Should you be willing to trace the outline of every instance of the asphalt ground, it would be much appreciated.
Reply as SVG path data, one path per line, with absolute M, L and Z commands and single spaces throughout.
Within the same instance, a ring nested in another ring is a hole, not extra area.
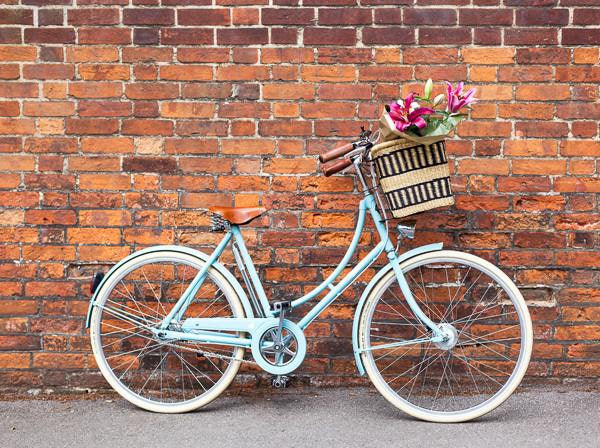
M 415 420 L 393 407 L 373 389 L 329 389 L 276 391 L 260 396 L 232 396 L 220 398 L 202 410 L 182 415 L 162 415 L 143 411 L 116 397 L 106 397 L 92 400 L 49 398 L 0 400 L 0 446 L 4 448 L 103 447 L 278 447 L 418 447 L 600 447 L 600 392 L 538 386 L 515 394 L 497 410 L 475 421 L 461 424 L 434 424 Z

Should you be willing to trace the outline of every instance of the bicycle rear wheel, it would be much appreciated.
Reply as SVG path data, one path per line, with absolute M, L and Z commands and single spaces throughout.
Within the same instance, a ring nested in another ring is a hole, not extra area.
M 371 380 L 384 397 L 400 409 L 420 419 L 437 422 L 457 422 L 471 420 L 493 410 L 508 398 L 518 385 L 526 371 L 531 354 L 533 337 L 530 316 L 522 296 L 512 281 L 499 269 L 481 258 L 465 253 L 450 251 L 439 251 L 421 255 L 406 261 L 401 267 L 415 299 L 425 314 L 442 328 L 447 337 L 446 341 L 437 343 L 417 341 L 431 336 L 432 332 L 415 317 L 403 297 L 394 272 L 390 270 L 375 286 L 367 299 L 360 318 L 359 343 L 365 368 Z M 399 344 L 391 347 L 376 348 L 388 344 Z
M 157 328 L 199 271 L 206 264 L 203 260 L 183 252 L 164 250 L 134 257 L 111 274 L 98 292 L 91 320 L 90 333 L 92 348 L 97 363 L 104 377 L 121 396 L 137 406 L 154 412 L 171 413 L 186 412 L 208 404 L 227 388 L 237 373 L 244 353 L 243 348 L 177 340 L 159 339 L 152 330 Z M 179 330 L 181 324 L 187 317 L 245 317 L 243 307 L 234 289 L 218 271 L 211 267 L 202 285 L 179 322 L 172 322 L 170 329 Z

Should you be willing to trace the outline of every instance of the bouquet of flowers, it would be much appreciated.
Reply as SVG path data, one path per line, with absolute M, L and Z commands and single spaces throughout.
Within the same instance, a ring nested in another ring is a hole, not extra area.
M 414 93 L 409 94 L 405 99 L 400 99 L 385 106 L 385 111 L 381 120 L 383 136 L 384 141 L 402 137 L 412 140 L 421 140 L 425 137 L 435 137 L 439 138 L 447 135 L 454 130 L 461 120 L 468 116 L 460 110 L 478 100 L 474 97 L 475 89 L 465 91 L 463 82 L 459 82 L 456 89 L 447 81 L 447 93 L 438 95 L 432 99 L 433 81 L 429 78 L 425 84 L 423 96 L 418 96 Z
M 422 97 L 412 93 L 405 98 L 388 104 L 380 120 L 381 142 L 371 147 L 371 156 L 375 166 L 381 188 L 387 200 L 393 216 L 399 218 L 439 207 L 452 205 L 454 203 L 444 139 L 466 116 L 461 110 L 476 101 L 474 88 L 464 92 L 464 85 L 461 81 L 455 88 L 447 82 L 447 93 L 438 95 L 431 99 L 434 84 L 430 78 L 426 83 Z

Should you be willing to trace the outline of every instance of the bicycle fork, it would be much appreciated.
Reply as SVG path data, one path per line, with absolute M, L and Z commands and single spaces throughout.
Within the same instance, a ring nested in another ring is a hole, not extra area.
M 422 310 L 416 301 L 408 284 L 400 266 L 399 259 L 394 250 L 387 252 L 387 257 L 393 269 L 404 297 L 414 315 L 427 327 L 433 332 L 433 337 L 429 339 L 432 342 L 443 342 L 447 337 L 442 331 L 439 326 L 430 319 Z

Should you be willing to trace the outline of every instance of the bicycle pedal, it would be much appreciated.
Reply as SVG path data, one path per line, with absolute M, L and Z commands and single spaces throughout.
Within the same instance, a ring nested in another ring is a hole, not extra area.
M 272 377 L 271 382 L 272 386 L 278 389 L 288 388 L 292 378 L 286 375 L 277 375 Z

